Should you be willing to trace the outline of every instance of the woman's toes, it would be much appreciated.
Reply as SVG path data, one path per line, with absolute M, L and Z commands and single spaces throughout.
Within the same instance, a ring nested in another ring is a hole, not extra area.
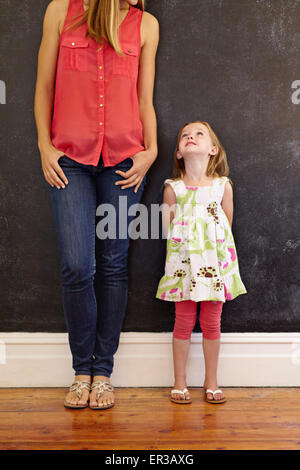
M 92 407 L 96 407 L 101 408 L 112 405 L 114 402 L 113 398 L 106 396 L 108 395 L 101 396 L 97 402 L 96 397 L 96 395 L 90 395 L 90 406 Z
M 71 392 L 67 394 L 66 398 L 66 402 L 69 404 L 74 405 L 84 406 L 87 403 L 88 399 L 88 392 L 84 391 L 81 398 L 79 399 L 75 392 Z
M 109 406 L 113 404 L 113 400 L 108 398 L 104 399 L 102 401 L 98 402 L 98 406 L 103 407 Z

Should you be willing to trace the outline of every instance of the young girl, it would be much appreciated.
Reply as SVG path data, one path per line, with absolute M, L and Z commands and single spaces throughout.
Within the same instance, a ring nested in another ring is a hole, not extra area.
M 220 325 L 223 303 L 247 292 L 240 276 L 236 248 L 231 230 L 233 215 L 233 194 L 231 181 L 227 176 L 229 172 L 225 151 L 213 130 L 207 122 L 195 121 L 184 125 L 179 132 L 174 158 L 173 178 L 165 180 L 162 216 L 164 234 L 167 235 L 167 250 L 164 276 L 160 280 L 156 295 L 159 299 L 175 302 L 175 322 L 173 334 L 173 352 L 175 384 L 170 397 L 173 402 L 183 404 L 191 403 L 191 397 L 186 384 L 186 366 L 190 343 L 190 337 L 196 321 L 197 303 L 200 300 L 200 325 L 203 336 L 203 349 L 205 361 L 205 375 L 204 388 L 206 401 L 215 404 L 224 403 L 226 399 L 217 384 L 217 366 L 220 342 Z

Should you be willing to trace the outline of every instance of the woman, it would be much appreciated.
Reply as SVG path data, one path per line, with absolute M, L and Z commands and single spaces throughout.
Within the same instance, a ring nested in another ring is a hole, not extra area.
M 128 227 L 132 218 L 120 212 L 125 224 L 122 228 L 118 216 L 120 196 L 127 196 L 127 206 L 139 203 L 146 181 L 146 174 L 157 157 L 156 117 L 153 105 L 153 93 L 155 70 L 155 59 L 159 37 L 159 26 L 155 17 L 144 11 L 144 0 L 53 0 L 48 6 L 45 14 L 42 39 L 39 52 L 34 111 L 38 134 L 38 144 L 44 176 L 49 185 L 55 215 L 61 258 L 63 305 L 75 373 L 75 380 L 65 398 L 64 406 L 74 408 L 85 408 L 89 405 L 92 409 L 105 409 L 114 406 L 114 391 L 110 378 L 113 368 L 113 357 L 118 347 L 120 333 L 127 303 L 127 259 L 129 244 Z M 100 237 L 98 249 L 95 234 L 96 207 L 107 202 L 116 209 L 116 236 L 110 238 Z M 118 236 L 120 229 L 124 235 L 124 226 L 127 236 Z M 96 290 L 94 283 L 95 273 L 98 284 Z

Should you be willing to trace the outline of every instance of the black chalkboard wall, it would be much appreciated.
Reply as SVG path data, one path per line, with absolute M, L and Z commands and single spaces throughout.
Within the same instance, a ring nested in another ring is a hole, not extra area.
M 216 131 L 227 152 L 231 178 L 234 183 L 234 219 L 232 228 L 238 252 L 240 272 L 248 293 L 224 304 L 222 322 L 222 332 L 294 332 L 300 329 L 300 313 L 299 265 L 296 261 L 300 243 L 298 219 L 299 202 L 300 94 L 299 44 L 300 34 L 300 0 L 149 0 L 146 9 L 160 21 L 160 42 L 157 57 L 157 68 L 154 100 L 158 124 L 159 157 L 150 169 L 142 202 L 150 209 L 151 203 L 162 203 L 162 182 L 171 174 L 173 150 L 178 129 L 183 123 L 194 119 L 207 120 Z M 55 225 L 48 184 L 42 175 L 33 110 L 37 57 L 47 0 L 0 0 L 1 47 L 0 52 L 1 73 L 1 157 L 0 210 L 1 236 L 0 256 L 1 268 L 1 326 L 1 331 L 66 332 L 61 299 L 60 262 Z M 129 260 L 129 299 L 123 331 L 140 331 L 153 332 L 172 331 L 174 305 L 155 298 L 156 287 L 164 269 L 166 239 L 132 239 Z

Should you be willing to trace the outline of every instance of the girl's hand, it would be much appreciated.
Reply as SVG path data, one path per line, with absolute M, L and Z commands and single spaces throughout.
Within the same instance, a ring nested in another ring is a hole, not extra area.
M 52 187 L 55 186 L 59 189 L 65 188 L 64 183 L 68 185 L 68 181 L 62 169 L 58 163 L 59 158 L 65 154 L 58 150 L 52 145 L 47 147 L 40 149 L 42 169 L 46 180 Z
M 153 151 L 148 150 L 144 150 L 130 157 L 133 161 L 133 165 L 128 171 L 124 172 L 120 170 L 116 170 L 115 172 L 126 179 L 126 181 L 122 180 L 115 183 L 117 185 L 121 185 L 123 189 L 130 187 L 135 186 L 134 192 L 136 193 L 141 184 L 144 177 L 148 170 L 151 166 L 156 158 Z

